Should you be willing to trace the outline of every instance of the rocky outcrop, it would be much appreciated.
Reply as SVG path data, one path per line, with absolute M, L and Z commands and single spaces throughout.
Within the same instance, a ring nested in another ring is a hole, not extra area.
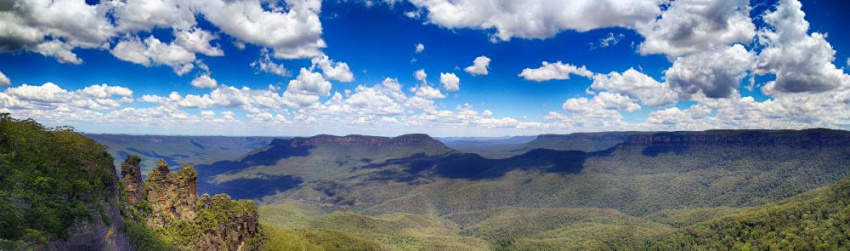
M 178 172 L 172 172 L 166 162 L 161 160 L 155 169 L 150 172 L 144 182 L 140 182 L 142 177 L 134 175 L 139 172 L 139 156 L 129 156 L 122 165 L 122 174 L 124 174 L 126 197 L 136 200 L 134 212 L 139 212 L 138 219 L 150 228 L 160 228 L 169 229 L 176 226 L 176 232 L 183 234 L 194 234 L 190 236 L 171 236 L 178 248 L 192 250 L 256 250 L 262 242 L 262 237 L 259 231 L 259 217 L 256 206 L 251 201 L 232 201 L 228 195 L 217 195 L 211 198 L 209 195 L 197 196 L 197 183 L 198 175 L 193 166 L 183 165 Z M 136 197 L 136 191 L 144 191 L 143 196 Z
M 193 220 L 196 216 L 197 186 L 197 173 L 192 166 L 186 165 L 182 166 L 180 171 L 174 173 L 170 172 L 167 162 L 161 160 L 156 168 L 148 175 L 148 179 L 145 182 L 146 198 L 150 205 L 153 213 L 147 220 L 149 226 L 161 226 L 179 220 Z
M 143 182 L 139 164 L 140 164 L 141 160 L 138 156 L 129 156 L 121 166 L 121 181 L 124 187 L 125 195 L 125 200 L 129 205 L 135 206 L 144 199 L 144 193 Z

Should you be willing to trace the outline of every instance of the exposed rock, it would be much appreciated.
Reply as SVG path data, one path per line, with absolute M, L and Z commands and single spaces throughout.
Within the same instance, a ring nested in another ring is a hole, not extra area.
M 153 213 L 147 220 L 148 226 L 162 226 L 170 223 L 176 220 L 193 220 L 196 216 L 196 211 L 195 204 L 197 200 L 197 173 L 192 166 L 184 165 L 177 173 L 171 173 L 166 162 L 161 160 L 159 164 L 148 176 L 145 186 L 147 194 L 147 198 Z
M 144 199 L 144 193 L 143 182 L 139 163 L 140 165 L 141 159 L 137 156 L 133 155 L 128 157 L 122 164 L 121 167 L 122 182 L 126 193 L 125 200 L 128 204 L 135 206 Z
M 223 194 L 212 197 L 206 194 L 197 197 L 197 183 L 198 175 L 194 167 L 184 164 L 178 172 L 171 172 L 167 163 L 161 160 L 156 168 L 149 173 L 147 180 L 141 183 L 141 187 L 132 186 L 124 186 L 129 197 L 130 189 L 143 189 L 146 195 L 135 205 L 144 205 L 140 202 L 146 202 L 145 206 L 150 208 L 137 208 L 141 215 L 141 219 L 149 228 L 168 228 L 174 224 L 180 228 L 188 227 L 192 231 L 197 231 L 192 237 L 184 236 L 177 236 L 174 244 L 180 249 L 193 250 L 258 250 L 262 242 L 262 236 L 259 231 L 259 217 L 257 208 L 251 201 L 234 201 L 228 196 Z M 135 175 L 130 175 L 134 170 L 138 170 L 138 166 L 132 167 L 139 162 L 137 156 L 128 157 L 127 171 L 122 171 L 125 175 L 125 179 L 134 179 Z

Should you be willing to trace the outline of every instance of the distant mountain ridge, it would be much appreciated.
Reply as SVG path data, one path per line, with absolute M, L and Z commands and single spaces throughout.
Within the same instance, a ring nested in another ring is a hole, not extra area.
M 661 133 L 628 135 L 625 141 L 625 145 L 648 146 L 690 146 L 697 145 L 720 146 L 732 145 L 735 146 L 766 146 L 781 145 L 806 146 L 828 146 L 832 147 L 837 146 L 845 146 L 850 145 L 850 132 L 841 130 L 823 129 L 817 129 L 793 130 L 711 130 L 699 132 L 667 132 Z
M 292 146 L 314 146 L 325 145 L 348 146 L 358 145 L 367 146 L 419 146 L 423 144 L 428 144 L 436 146 L 445 147 L 443 143 L 432 138 L 428 135 L 424 134 L 406 134 L 391 138 L 389 137 L 358 135 L 339 136 L 322 134 L 310 137 L 295 137 L 291 139 L 275 139 L 269 145 L 283 145 L 288 144 Z

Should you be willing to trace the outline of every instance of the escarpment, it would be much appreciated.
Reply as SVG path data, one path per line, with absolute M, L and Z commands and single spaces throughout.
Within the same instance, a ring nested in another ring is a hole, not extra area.
M 191 165 L 183 165 L 179 171 L 172 172 L 165 161 L 160 161 L 157 167 L 149 173 L 143 182 L 140 176 L 140 158 L 136 156 L 129 156 L 122 165 L 122 170 L 125 196 L 128 206 L 128 214 L 137 222 L 144 225 L 153 232 L 164 235 L 162 239 L 169 240 L 175 248 L 186 250 L 257 250 L 264 240 L 260 233 L 257 207 L 252 202 L 231 200 L 229 196 L 222 194 L 211 196 L 205 194 L 199 197 L 197 193 L 197 173 Z

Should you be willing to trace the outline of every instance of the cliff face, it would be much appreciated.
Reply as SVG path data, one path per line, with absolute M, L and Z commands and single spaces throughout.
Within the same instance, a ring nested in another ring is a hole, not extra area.
M 320 146 L 324 145 L 347 146 L 357 145 L 360 146 L 373 146 L 377 147 L 384 146 L 412 146 L 431 145 L 445 147 L 443 143 L 436 140 L 425 134 L 409 134 L 391 138 L 386 137 L 355 135 L 342 136 L 324 135 L 319 135 L 307 138 L 297 137 L 290 139 L 277 139 L 272 142 L 272 145 L 282 145 L 287 144 L 293 147 L 306 146 Z
M 701 132 L 677 132 L 630 135 L 625 142 L 625 146 L 670 147 L 707 146 L 728 146 L 759 147 L 784 145 L 798 147 L 833 147 L 850 145 L 850 132 L 824 129 L 808 129 L 796 131 L 790 130 L 772 131 L 748 130 L 744 131 L 732 130 L 716 130 Z
M 67 239 L 61 239 L 51 240 L 47 245 L 49 250 L 134 250 L 135 248 L 131 246 L 129 238 L 122 229 L 122 223 L 123 219 L 119 206 L 108 201 L 119 201 L 120 189 L 117 175 L 114 166 L 110 165 L 112 178 L 110 182 L 104 184 L 107 194 L 106 200 L 99 200 L 93 201 L 86 206 L 90 212 L 98 212 L 93 214 L 91 219 L 87 221 L 76 221 L 68 230 L 69 235 Z M 81 195 L 84 197 L 91 195 Z
M 137 220 L 144 222 L 148 228 L 163 229 L 166 234 L 177 232 L 177 236 L 168 236 L 179 249 L 196 250 L 251 250 L 258 249 L 262 243 L 262 237 L 259 230 L 259 216 L 255 205 L 248 201 L 232 201 L 228 195 L 217 195 L 213 197 L 205 194 L 199 198 L 197 194 L 197 182 L 198 174 L 192 166 L 184 165 L 178 172 L 172 172 L 165 161 L 160 161 L 158 166 L 148 174 L 147 179 L 141 183 L 141 177 L 134 175 L 140 172 L 138 156 L 129 156 L 122 165 L 125 194 L 128 202 L 135 210 Z M 145 191 L 140 197 L 137 191 Z M 130 199 L 137 202 L 129 203 Z

